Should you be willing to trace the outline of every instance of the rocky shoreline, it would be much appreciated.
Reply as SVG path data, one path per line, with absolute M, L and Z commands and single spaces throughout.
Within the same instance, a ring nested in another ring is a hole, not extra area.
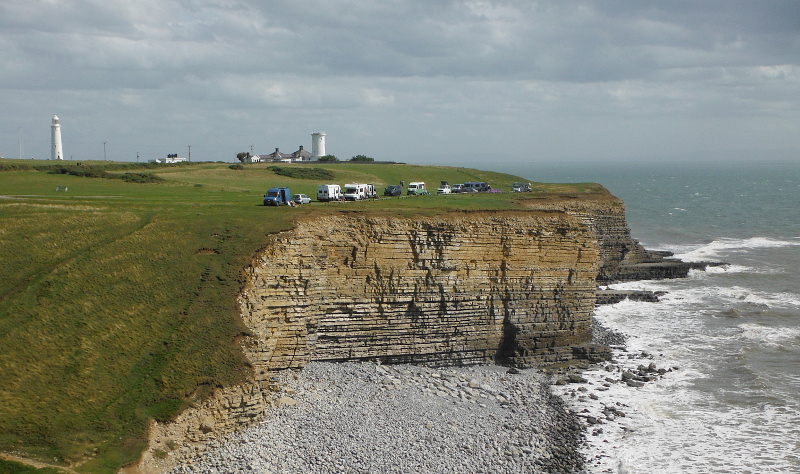
M 581 450 L 584 457 L 584 468 L 586 472 L 601 472 L 605 473 L 622 472 L 618 466 L 609 465 L 608 461 L 611 457 L 610 450 L 614 449 L 604 436 L 605 431 L 617 431 L 636 430 L 626 419 L 629 406 L 625 403 L 628 399 L 627 390 L 637 390 L 649 383 L 664 378 L 681 368 L 675 367 L 657 367 L 653 360 L 656 356 L 647 352 L 631 351 L 626 347 L 627 339 L 626 335 L 603 326 L 593 318 L 593 343 L 611 348 L 614 356 L 611 360 L 594 364 L 584 363 L 547 371 L 554 381 L 553 391 L 562 398 L 574 415 L 581 420 L 585 435 Z
M 547 370 L 481 366 L 439 368 L 414 365 L 385 365 L 369 362 L 312 362 L 302 369 L 289 369 L 272 373 L 270 383 L 276 391 L 261 423 L 213 440 L 192 450 L 169 453 L 172 474 L 254 471 L 263 473 L 400 472 L 590 472 L 602 462 L 604 451 L 590 448 L 592 438 L 603 434 L 604 427 L 626 417 L 624 403 L 606 404 L 598 395 L 617 384 L 635 389 L 678 368 L 656 368 L 649 353 L 626 353 L 626 336 L 592 320 L 593 344 L 612 348 L 621 360 L 591 363 L 585 361 Z M 601 377 L 583 377 L 589 371 L 606 373 Z
M 584 434 L 581 422 L 551 390 L 551 378 L 536 369 L 517 370 L 498 366 L 479 366 L 448 368 L 351 362 L 339 363 L 313 362 L 301 370 L 284 370 L 273 375 L 273 382 L 281 387 L 281 391 L 261 423 L 212 442 L 204 451 L 182 459 L 170 473 L 199 473 L 253 471 L 267 473 L 290 472 L 397 472 L 581 472 L 585 461 L 580 451 Z

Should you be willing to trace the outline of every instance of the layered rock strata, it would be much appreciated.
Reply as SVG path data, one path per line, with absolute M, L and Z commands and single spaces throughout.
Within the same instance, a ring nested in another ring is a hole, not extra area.
M 536 199 L 523 199 L 519 201 L 526 208 L 551 211 L 558 210 L 575 217 L 585 224 L 595 233 L 600 251 L 599 272 L 596 281 L 603 283 L 656 279 L 685 278 L 691 269 L 704 269 L 713 263 L 705 262 L 686 262 L 670 258 L 673 254 L 669 252 L 647 250 L 633 238 L 626 221 L 624 203 L 610 195 L 605 195 L 556 199 L 552 198 Z
M 346 217 L 325 217 L 298 223 L 292 231 L 274 235 L 249 271 L 249 283 L 242 296 L 244 320 L 254 335 L 245 348 L 256 369 L 257 379 L 265 379 L 271 370 L 303 366 L 313 360 L 348 360 L 373 359 L 389 363 L 407 362 L 457 365 L 503 361 L 523 366 L 572 358 L 571 346 L 589 342 L 598 267 L 598 250 L 595 233 L 578 220 L 562 213 L 502 213 L 474 212 L 422 218 Z
M 591 340 L 591 315 L 596 301 L 603 302 L 612 295 L 597 296 L 597 282 L 685 276 L 691 266 L 666 259 L 663 253 L 647 251 L 631 238 L 622 202 L 607 195 L 550 199 L 529 199 L 520 203 L 530 211 L 460 212 L 443 216 L 406 218 L 347 214 L 299 221 L 293 230 L 269 236 L 267 244 L 248 270 L 248 281 L 241 295 L 242 317 L 252 333 L 244 348 L 254 367 L 254 379 L 244 386 L 224 388 L 168 425 L 153 425 L 150 447 L 137 467 L 142 472 L 161 472 L 180 459 L 186 459 L 204 451 L 210 439 L 253 422 L 277 399 L 273 370 L 302 367 L 310 361 L 372 360 L 457 365 L 502 362 L 523 366 L 581 358 L 595 360 L 607 357 L 607 350 L 586 343 Z

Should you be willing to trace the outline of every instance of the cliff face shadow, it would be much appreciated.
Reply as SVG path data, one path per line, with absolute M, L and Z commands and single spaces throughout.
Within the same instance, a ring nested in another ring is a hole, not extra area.
M 516 325 L 510 322 L 507 315 L 504 319 L 502 327 L 502 334 L 495 358 L 495 363 L 499 365 L 511 365 L 513 358 L 517 354 L 519 347 L 517 343 L 517 339 L 519 331 Z

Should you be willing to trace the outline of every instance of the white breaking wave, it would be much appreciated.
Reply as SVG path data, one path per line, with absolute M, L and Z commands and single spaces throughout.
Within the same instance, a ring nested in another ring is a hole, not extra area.
M 800 328 L 773 327 L 769 327 L 756 324 L 745 323 L 738 326 L 742 331 L 742 337 L 754 342 L 765 343 L 772 346 L 782 346 L 787 343 L 796 343 L 800 337 Z
M 609 285 L 608 288 L 616 290 L 667 291 L 659 299 L 661 303 L 672 307 L 679 306 L 688 310 L 692 310 L 692 305 L 704 305 L 721 310 L 733 305 L 744 304 L 761 306 L 771 309 L 793 309 L 800 308 L 800 295 L 787 292 L 771 292 L 757 291 L 746 287 L 738 286 L 729 287 L 712 285 L 708 285 L 686 288 L 676 287 L 687 280 L 651 280 L 620 283 Z M 630 302 L 626 300 L 613 306 L 616 311 L 624 310 L 627 305 L 633 305 L 633 311 L 652 309 L 649 303 Z M 698 271 L 695 278 L 703 280 L 702 271 Z M 597 312 L 602 312 L 603 308 L 598 308 Z
M 689 245 L 671 249 L 675 253 L 675 257 L 685 261 L 698 261 L 711 260 L 719 258 L 721 252 L 726 251 L 744 250 L 800 246 L 800 240 L 781 240 L 764 237 L 753 237 L 745 239 L 719 238 L 707 244 L 695 245 Z
M 757 270 L 751 267 L 742 265 L 728 264 L 730 265 L 710 266 L 703 270 L 690 270 L 690 277 L 702 277 L 702 274 L 722 274 L 745 273 L 770 273 L 770 271 L 764 270 Z
M 752 290 L 737 286 L 727 288 L 709 288 L 730 303 L 746 303 L 756 305 L 762 305 L 768 308 L 800 308 L 800 297 L 795 294 L 782 292 L 778 293 L 771 293 Z

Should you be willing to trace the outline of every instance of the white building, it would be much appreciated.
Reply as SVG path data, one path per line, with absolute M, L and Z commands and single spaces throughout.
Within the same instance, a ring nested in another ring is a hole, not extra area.
M 52 132 L 51 137 L 51 143 L 52 147 L 51 152 L 51 160 L 63 160 L 63 153 L 61 136 L 60 123 L 58 116 L 54 115 L 52 119 L 52 124 L 51 128 Z
M 283 162 L 287 163 L 296 162 L 308 162 L 317 161 L 318 158 L 327 154 L 325 142 L 326 132 L 314 132 L 312 135 L 312 151 L 310 152 L 304 149 L 303 145 L 299 145 L 299 149 L 291 153 L 282 153 L 279 148 L 275 148 L 275 151 L 269 154 L 261 154 L 250 157 L 247 162 L 253 163 L 258 162 Z
M 326 155 L 325 141 L 326 133 L 324 132 L 313 132 L 312 135 L 312 155 L 318 158 Z
M 187 161 L 187 158 L 180 157 L 176 154 L 168 154 L 166 158 L 161 158 L 150 160 L 148 162 L 155 163 L 162 163 L 169 164 L 183 162 Z

